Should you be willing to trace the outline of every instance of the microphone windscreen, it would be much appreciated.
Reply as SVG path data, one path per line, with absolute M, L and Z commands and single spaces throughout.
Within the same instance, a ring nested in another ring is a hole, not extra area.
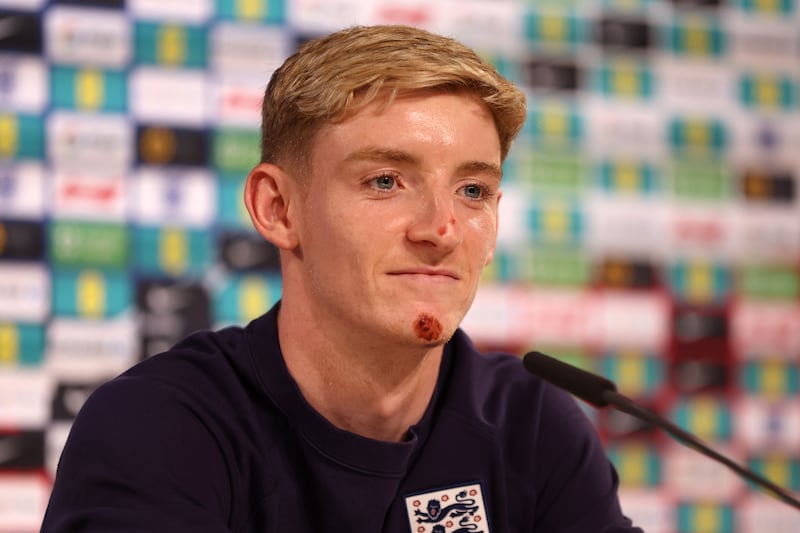
M 610 404 L 604 397 L 604 392 L 617 390 L 616 385 L 611 381 L 601 376 L 591 373 L 539 352 L 534 351 L 526 354 L 523 358 L 523 364 L 528 371 L 580 398 L 585 401 L 597 407 L 604 407 Z

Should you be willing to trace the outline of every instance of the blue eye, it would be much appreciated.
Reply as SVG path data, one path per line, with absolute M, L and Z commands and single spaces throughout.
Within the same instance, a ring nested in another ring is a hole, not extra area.
M 395 177 L 388 175 L 381 175 L 374 179 L 375 186 L 379 189 L 384 190 L 390 190 L 395 187 L 396 181 Z
M 485 196 L 485 189 L 477 184 L 471 184 L 465 186 L 462 188 L 464 195 L 471 199 L 479 199 Z

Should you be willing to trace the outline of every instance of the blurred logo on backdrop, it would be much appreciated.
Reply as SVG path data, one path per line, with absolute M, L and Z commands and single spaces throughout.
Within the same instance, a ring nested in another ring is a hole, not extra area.
M 209 144 L 208 131 L 201 129 L 194 129 L 156 125 L 139 124 L 136 128 L 137 159 L 140 164 L 194 166 L 206 166 L 208 162 Z
M 108 68 L 121 68 L 126 66 L 131 57 L 130 25 L 127 17 L 121 11 L 91 9 L 69 6 L 55 6 L 48 10 L 44 19 L 45 29 L 45 46 L 47 55 L 54 64 L 82 64 Z

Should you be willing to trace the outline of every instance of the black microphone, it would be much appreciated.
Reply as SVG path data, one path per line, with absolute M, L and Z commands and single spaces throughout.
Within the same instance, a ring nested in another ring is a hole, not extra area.
M 532 373 L 596 407 L 605 407 L 611 405 L 619 410 L 642 420 L 652 423 L 666 431 L 682 444 L 728 467 L 741 476 L 765 489 L 766 493 L 795 508 L 800 510 L 800 502 L 785 489 L 754 472 L 744 467 L 709 447 L 696 437 L 661 416 L 619 393 L 615 384 L 606 378 L 573 366 L 547 355 L 534 351 L 524 355 L 522 359 L 525 368 Z
M 550 356 L 535 351 L 527 354 L 523 357 L 523 364 L 528 371 L 565 390 L 596 407 L 606 407 L 610 403 L 603 394 L 607 391 L 617 392 L 617 387 L 613 382 L 605 378 L 568 364 Z

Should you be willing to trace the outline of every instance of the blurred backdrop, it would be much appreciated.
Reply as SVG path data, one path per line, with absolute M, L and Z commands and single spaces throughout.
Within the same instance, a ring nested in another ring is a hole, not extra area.
M 529 93 L 529 119 L 506 163 L 498 251 L 464 327 L 483 347 L 521 354 L 535 348 L 612 378 L 624 392 L 795 493 L 800 491 L 800 19 L 797 0 L 93 0 L 0 0 L 0 532 L 34 532 L 38 527 L 60 451 L 74 416 L 94 386 L 196 329 L 248 322 L 280 298 L 281 286 L 276 251 L 251 230 L 241 199 L 244 178 L 258 156 L 259 104 L 271 71 L 305 39 L 355 23 L 405 23 L 452 35 L 474 47 Z M 650 533 L 796 533 L 800 528 L 798 512 L 758 493 L 723 467 L 683 447 L 650 426 L 613 412 L 588 410 L 620 472 L 624 507 Z

